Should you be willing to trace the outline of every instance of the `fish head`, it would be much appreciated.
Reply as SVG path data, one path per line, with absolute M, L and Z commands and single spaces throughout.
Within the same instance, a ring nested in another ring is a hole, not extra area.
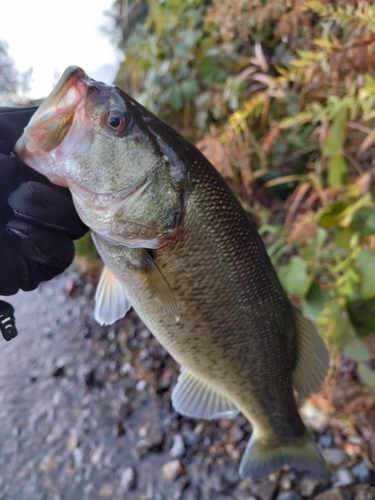
M 48 178 L 52 183 L 70 188 L 77 211 L 83 221 L 91 228 L 114 240 L 122 242 L 134 238 L 138 247 L 141 243 L 139 233 L 153 242 L 151 247 L 157 247 L 163 238 L 172 236 L 181 213 L 181 198 L 186 186 L 186 165 L 175 152 L 175 139 L 171 129 L 127 94 L 116 87 L 92 80 L 80 67 L 71 66 L 67 68 L 56 86 L 33 116 L 14 149 L 22 161 Z M 130 235 L 131 227 L 137 235 Z
M 32 117 L 22 136 L 16 145 L 15 151 L 24 162 L 49 178 L 51 182 L 66 187 L 76 184 L 97 193 L 109 193 L 117 191 L 120 185 L 124 187 L 139 183 L 157 160 L 151 150 L 145 146 L 145 142 L 133 128 L 134 122 L 131 110 L 132 99 L 114 86 L 104 84 L 89 78 L 81 68 L 72 66 L 67 68 L 56 86 Z M 137 158 L 137 169 L 133 169 L 135 153 Z

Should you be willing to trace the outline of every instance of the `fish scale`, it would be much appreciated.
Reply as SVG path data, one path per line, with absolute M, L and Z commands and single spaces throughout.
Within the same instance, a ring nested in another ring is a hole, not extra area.
M 103 324 L 109 324 L 121 317 L 132 306 L 155 336 L 182 367 L 171 397 L 176 411 L 194 418 L 233 417 L 239 409 L 252 423 L 253 431 L 240 465 L 240 473 L 244 478 L 257 479 L 285 464 L 316 476 L 326 476 L 328 468 L 301 419 L 295 402 L 293 388 L 303 397 L 318 389 L 325 377 L 329 362 L 328 352 L 315 327 L 294 308 L 283 290 L 256 229 L 221 176 L 201 153 L 176 132 L 121 90 L 92 80 L 80 68 L 72 67 L 66 70 L 59 83 L 34 116 L 16 146 L 16 151 L 25 162 L 55 182 L 70 187 L 79 217 L 90 227 L 94 241 L 105 264 L 96 295 L 95 317 Z

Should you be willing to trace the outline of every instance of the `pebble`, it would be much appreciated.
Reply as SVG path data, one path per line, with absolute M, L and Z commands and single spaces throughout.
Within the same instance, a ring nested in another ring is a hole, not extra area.
M 106 484 L 104 484 L 100 489 L 98 493 L 99 497 L 104 498 L 113 498 L 114 493 L 114 489 L 112 485 L 108 483 Z
M 374 500 L 375 498 L 375 487 L 367 484 L 360 484 L 355 486 L 355 500 Z
M 168 462 L 163 466 L 161 470 L 162 474 L 163 477 L 166 481 L 171 482 L 175 481 L 183 472 L 183 468 L 182 467 L 179 459 L 175 459 L 174 461 Z
M 291 472 L 285 472 L 281 477 L 280 482 L 279 480 L 280 485 L 280 489 L 288 491 L 291 490 L 293 486 L 296 482 L 297 481 L 297 477 L 295 473 Z
M 185 453 L 185 445 L 182 436 L 179 434 L 177 434 L 173 436 L 173 444 L 169 452 L 170 457 L 173 458 L 178 458 L 182 457 Z
M 333 488 L 322 493 L 317 496 L 316 496 L 314 500 L 345 500 L 339 488 Z
M 322 447 L 327 448 L 331 447 L 333 444 L 333 438 L 332 434 L 325 434 L 320 436 L 319 437 L 318 442 Z
M 369 481 L 371 478 L 371 472 L 364 460 L 362 460 L 352 467 L 351 470 L 352 474 L 355 476 L 359 483 L 363 483 Z
M 326 483 L 323 482 L 319 480 L 312 478 L 308 476 L 304 476 L 301 480 L 299 490 L 301 495 L 305 497 L 310 497 L 318 492 L 318 490 L 322 490 Z
M 251 486 L 251 488 L 252 492 L 263 500 L 269 500 L 273 499 L 277 486 L 277 482 L 270 482 L 267 478 L 254 482 Z
M 189 447 L 191 447 L 201 442 L 202 440 L 202 436 L 192 431 L 188 430 L 184 432 L 183 437 L 185 444 Z
M 325 458 L 328 463 L 334 466 L 338 466 L 342 465 L 348 460 L 348 456 L 347 455 L 343 450 L 336 448 L 328 448 L 323 451 L 323 454 Z
M 147 454 L 149 450 L 152 446 L 152 443 L 148 440 L 144 439 L 140 439 L 137 443 L 134 449 L 134 451 L 138 458 L 142 458 Z
M 223 469 L 221 473 L 222 484 L 228 487 L 232 487 L 236 485 L 240 480 L 240 477 L 237 468 L 234 464 L 226 464 Z
M 134 488 L 135 484 L 135 470 L 131 467 L 129 467 L 125 469 L 121 475 L 120 481 L 123 488 L 125 492 L 129 491 Z
M 353 475 L 348 469 L 344 468 L 339 468 L 336 472 L 334 480 L 334 485 L 338 487 L 346 487 L 351 485 L 355 483 L 355 479 Z
M 287 491 L 280 493 L 276 498 L 276 500 L 302 500 L 302 498 L 297 492 L 293 491 Z

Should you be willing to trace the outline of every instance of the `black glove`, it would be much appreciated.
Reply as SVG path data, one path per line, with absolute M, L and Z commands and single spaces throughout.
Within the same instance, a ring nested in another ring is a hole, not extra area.
M 69 190 L 52 185 L 47 179 L 22 163 L 12 152 L 15 144 L 32 115 L 37 110 L 36 106 L 27 108 L 0 108 L 0 295 L 13 295 L 20 289 L 27 291 L 34 289 L 43 281 L 49 280 L 61 272 L 72 262 L 74 255 L 74 246 L 72 240 L 79 238 L 85 234 L 87 228 L 79 219 L 74 208 Z
M 18 333 L 15 325 L 14 310 L 13 306 L 4 301 L 0 301 L 0 330 L 5 340 L 9 341 L 13 338 L 17 336 Z

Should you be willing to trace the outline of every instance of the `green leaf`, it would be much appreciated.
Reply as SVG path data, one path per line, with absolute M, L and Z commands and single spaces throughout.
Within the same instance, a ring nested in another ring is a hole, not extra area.
M 357 338 L 352 338 L 344 347 L 344 352 L 350 357 L 354 360 L 358 362 L 363 361 L 370 361 L 371 357 L 369 349 L 366 344 Z
M 360 231 L 363 236 L 367 236 L 375 233 L 375 208 L 367 207 L 360 207 L 354 214 L 350 226 L 351 231 Z
M 181 90 L 179 85 L 176 85 L 171 88 L 170 100 L 170 104 L 173 110 L 177 111 L 181 109 L 183 105 L 183 98 Z
M 375 297 L 375 253 L 367 250 L 363 250 L 358 253 L 357 259 L 357 264 L 361 277 L 360 291 L 361 295 L 364 299 L 370 299 Z
M 327 334 L 330 339 L 339 349 L 343 349 L 344 347 L 354 336 L 353 328 L 350 321 L 347 313 L 333 301 L 330 301 L 325 308 L 324 313 L 328 320 L 327 327 Z
M 336 227 L 334 231 L 334 242 L 337 247 L 342 248 L 346 250 L 350 250 L 350 240 L 353 234 L 350 230 L 350 229 L 346 228 Z
M 324 228 L 330 228 L 336 225 L 337 225 L 337 219 L 339 215 L 345 209 L 345 205 L 341 202 L 335 202 L 330 205 L 329 205 L 325 211 L 320 217 L 319 221 L 321 226 Z
M 347 169 L 346 165 L 346 161 L 342 153 L 339 152 L 329 157 L 327 164 L 328 170 L 328 177 L 327 182 L 330 187 L 335 187 L 340 186 L 346 183 L 346 173 Z
M 322 145 L 322 150 L 323 154 L 329 157 L 338 154 L 341 150 L 344 145 L 346 139 L 347 123 L 347 110 L 345 107 L 341 106 L 336 114 L 329 131 L 328 135 L 326 139 Z
M 317 283 L 313 282 L 302 304 L 302 309 L 304 314 L 310 318 L 314 320 L 318 318 L 321 314 L 329 297 L 328 293 L 321 289 L 321 288 Z
M 360 378 L 363 383 L 367 386 L 374 390 L 375 390 L 375 372 L 371 367 L 366 364 L 360 363 L 357 368 L 357 371 Z
M 189 102 L 193 100 L 197 95 L 199 91 L 199 87 L 198 82 L 194 79 L 186 79 L 188 80 L 184 80 L 181 84 L 181 91 L 184 102 Z
M 346 298 L 346 305 L 351 321 L 355 328 L 358 335 L 361 336 L 366 336 L 370 334 L 375 334 L 375 299 L 364 300 L 359 293 L 356 293 L 351 295 Z
M 303 297 L 309 284 L 308 279 L 307 271 L 305 261 L 301 257 L 297 256 L 292 256 L 288 264 L 280 267 L 278 275 L 283 286 L 290 295 L 294 295 L 299 297 Z

